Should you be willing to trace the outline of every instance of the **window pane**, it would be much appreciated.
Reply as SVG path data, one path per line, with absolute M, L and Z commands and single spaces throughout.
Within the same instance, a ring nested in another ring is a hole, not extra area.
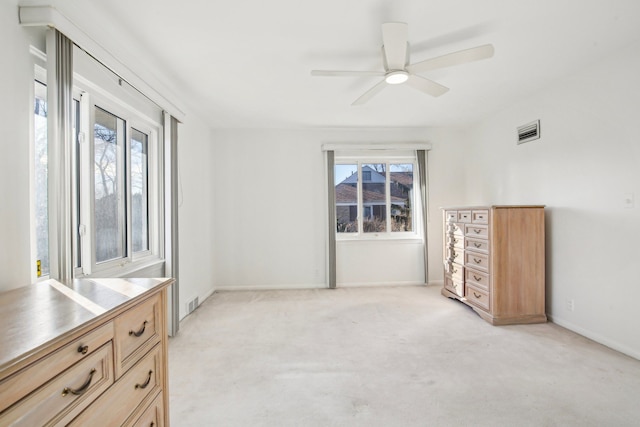
M 335 166 L 334 172 L 335 187 L 336 221 L 336 229 L 338 233 L 358 233 L 358 224 L 357 219 L 358 215 L 357 178 L 357 164 L 341 164 Z
M 362 164 L 362 181 L 363 219 L 363 232 L 386 232 L 386 164 Z
M 49 253 L 48 218 L 48 163 L 47 124 L 47 111 L 46 86 L 35 80 L 34 119 L 34 125 L 35 145 L 34 149 L 35 197 L 36 256 L 40 263 L 40 272 L 38 276 L 49 274 Z
M 396 232 L 413 231 L 413 218 L 412 211 L 413 189 L 413 164 L 390 164 L 390 171 L 391 221 L 391 231 Z
M 95 185 L 94 189 L 95 217 L 96 262 L 101 262 L 125 256 L 125 236 L 126 230 L 124 224 L 125 202 L 125 194 L 122 174 L 123 166 L 124 121 L 108 112 L 96 107 L 95 112 L 94 137 L 94 171 Z
M 76 160 L 75 169 L 75 174 L 76 178 L 74 183 L 76 199 L 75 202 L 75 212 L 74 217 L 75 221 L 76 239 L 75 267 L 81 267 L 82 237 L 79 232 L 80 222 L 80 145 L 79 138 L 80 128 L 79 130 L 80 122 L 80 103 L 77 99 L 73 99 L 73 111 L 72 118 L 73 132 L 75 143 Z
M 132 244 L 133 252 L 137 252 L 148 250 L 148 160 L 148 135 L 135 129 L 131 129 L 131 182 L 132 204 Z

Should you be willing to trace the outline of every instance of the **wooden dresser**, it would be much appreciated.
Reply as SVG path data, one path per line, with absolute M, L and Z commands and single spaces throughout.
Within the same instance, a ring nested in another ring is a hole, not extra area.
M 63 425 L 92 426 L 168 426 L 168 410 L 166 307 L 166 289 L 174 279 L 80 279 L 66 286 L 53 279 L 0 294 L 0 321 L 3 329 L 0 338 L 0 426 L 59 426 Z
M 544 206 L 491 206 L 487 207 L 457 207 L 444 209 L 444 286 L 441 293 L 445 296 L 458 299 L 471 307 L 485 320 L 495 325 L 546 322 L 545 305 L 545 247 Z

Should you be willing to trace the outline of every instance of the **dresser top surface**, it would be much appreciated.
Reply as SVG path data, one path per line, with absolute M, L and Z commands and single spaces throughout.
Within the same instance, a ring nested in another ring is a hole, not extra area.
M 536 208 L 545 208 L 545 205 L 481 205 L 477 206 L 455 206 L 449 207 L 449 206 L 439 208 L 442 210 L 472 210 L 503 209 L 513 209 Z
M 52 280 L 48 280 L 27 286 L 0 293 L 0 324 L 2 328 L 0 339 L 0 372 L 56 340 L 106 316 L 113 311 L 131 304 L 170 285 L 175 280 L 167 278 L 111 278 L 109 279 L 77 279 L 68 285 Z

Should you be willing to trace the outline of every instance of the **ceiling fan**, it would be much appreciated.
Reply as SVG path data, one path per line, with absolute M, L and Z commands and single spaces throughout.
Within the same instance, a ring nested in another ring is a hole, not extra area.
M 405 83 L 414 88 L 432 96 L 437 97 L 447 92 L 449 88 L 417 74 L 431 70 L 447 67 L 484 59 L 492 57 L 494 53 L 494 45 L 488 44 L 451 53 L 412 64 L 409 64 L 408 24 L 399 22 L 382 23 L 383 46 L 382 53 L 384 71 L 356 71 L 314 70 L 310 71 L 312 76 L 385 76 L 382 80 L 353 102 L 352 105 L 362 105 L 371 99 L 389 84 L 400 84 Z

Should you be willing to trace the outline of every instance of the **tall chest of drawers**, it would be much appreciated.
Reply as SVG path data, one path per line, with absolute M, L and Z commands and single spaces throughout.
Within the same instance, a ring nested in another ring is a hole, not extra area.
M 495 325 L 545 322 L 545 253 L 544 206 L 487 206 L 483 207 L 461 207 L 447 208 L 443 210 L 444 225 L 444 286 L 441 293 L 445 296 L 457 299 L 473 308 L 483 319 Z
M 65 425 L 168 426 L 167 342 L 166 333 L 166 287 L 172 283 L 173 279 L 81 279 L 67 285 L 51 280 L 0 294 L 0 312 L 6 332 L 0 339 L 0 426 L 60 426 Z

